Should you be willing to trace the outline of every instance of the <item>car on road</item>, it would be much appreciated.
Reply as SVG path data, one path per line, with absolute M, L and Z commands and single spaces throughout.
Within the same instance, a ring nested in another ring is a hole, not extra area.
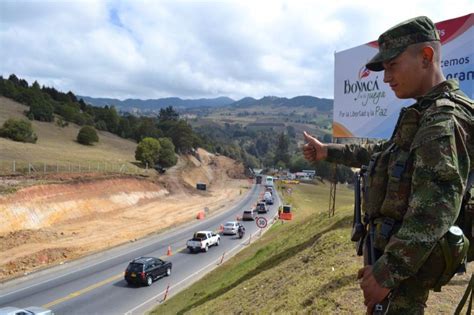
M 230 221 L 226 223 L 225 223 L 223 227 L 223 234 L 226 235 L 236 235 L 238 232 L 239 227 L 242 224 L 236 221 Z
M 24 308 L 10 307 L 6 307 L 0 308 L 0 315 L 54 315 L 54 313 L 52 310 L 46 309 L 42 307 L 32 306 Z
M 149 286 L 156 280 L 162 277 L 171 275 L 172 263 L 153 257 L 138 257 L 131 261 L 127 267 L 124 274 L 125 281 L 130 285 L 133 284 L 143 284 Z
M 268 213 L 268 211 L 269 211 L 267 206 L 265 202 L 258 202 L 256 206 L 257 213 Z
M 255 220 L 256 215 L 256 211 L 252 208 L 253 209 L 245 210 L 243 211 L 242 220 Z
M 198 251 L 202 251 L 207 252 L 211 246 L 218 246 L 220 243 L 220 235 L 217 234 L 211 231 L 199 231 L 195 233 L 194 232 L 193 238 L 187 241 L 186 245 L 190 252 Z
M 273 205 L 274 202 L 272 194 L 269 192 L 265 192 L 264 197 L 265 203 L 268 204 Z

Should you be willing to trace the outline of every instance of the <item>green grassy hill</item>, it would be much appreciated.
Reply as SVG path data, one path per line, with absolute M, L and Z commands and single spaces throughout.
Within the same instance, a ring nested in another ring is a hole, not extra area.
M 79 126 L 71 123 L 66 127 L 62 128 L 53 123 L 32 121 L 32 125 L 35 132 L 38 136 L 38 140 L 36 144 L 17 142 L 4 138 L 0 138 L 0 169 L 11 169 L 11 164 L 14 160 L 18 163 L 17 168 L 27 162 L 34 162 L 36 166 L 45 163 L 53 166 L 59 164 L 63 166 L 67 164 L 71 164 L 77 167 L 80 163 L 83 168 L 88 168 L 90 163 L 93 169 L 96 168 L 98 163 L 108 163 L 108 167 L 123 165 L 127 165 L 130 169 L 136 167 L 130 163 L 135 162 L 134 156 L 136 147 L 136 142 L 121 138 L 108 132 L 98 131 L 99 138 L 99 142 L 92 146 L 85 146 L 76 142 L 76 138 L 80 128 Z M 23 112 L 29 108 L 4 97 L 0 97 L 0 127 L 9 118 L 20 118 L 27 119 Z M 104 164 L 99 165 L 103 168 Z
M 294 206 L 294 221 L 274 224 L 261 238 L 199 281 L 156 308 L 151 314 L 271 314 L 275 313 L 308 314 L 365 314 L 362 295 L 356 276 L 357 271 L 362 265 L 361 257 L 356 256 L 354 244 L 350 240 L 352 222 L 353 190 L 342 185 L 338 185 L 335 215 L 329 219 L 327 211 L 328 207 L 329 186 L 325 184 L 313 185 L 302 184 L 293 186 L 293 196 L 283 195 L 283 198 Z M 456 278 L 439 293 L 431 293 L 426 314 L 451 314 L 459 301 L 469 280 L 470 274 L 474 269 L 471 265 L 468 274 Z

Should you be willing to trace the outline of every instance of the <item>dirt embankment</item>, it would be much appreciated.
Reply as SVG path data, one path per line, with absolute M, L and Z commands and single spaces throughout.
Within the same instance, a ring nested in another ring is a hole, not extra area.
M 243 166 L 228 158 L 221 156 L 215 156 L 203 150 L 198 150 L 195 155 L 181 157 L 177 165 L 167 171 L 164 175 L 153 178 L 117 177 L 96 179 L 92 176 L 73 179 L 63 183 L 33 185 L 0 197 L 0 272 L 0 281 L 4 280 L 53 264 L 72 259 L 140 238 L 175 225 L 194 219 L 198 211 L 208 208 L 210 213 L 223 209 L 226 204 L 239 198 L 249 183 L 243 176 Z M 198 181 L 208 184 L 208 190 L 204 192 L 196 191 L 195 185 Z

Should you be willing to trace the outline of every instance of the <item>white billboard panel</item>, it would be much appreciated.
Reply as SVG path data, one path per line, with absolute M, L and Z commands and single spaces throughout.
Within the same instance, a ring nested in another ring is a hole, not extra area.
M 390 137 L 399 114 L 401 108 L 415 103 L 414 99 L 404 100 L 398 99 L 387 84 L 383 83 L 383 72 L 373 72 L 365 68 L 365 64 L 378 52 L 377 41 L 340 52 L 335 54 L 335 79 L 333 125 L 333 137 L 386 138 Z M 437 23 L 435 23 L 441 38 L 442 48 L 442 57 L 441 66 L 447 79 L 453 78 L 458 80 L 461 88 L 469 97 L 474 98 L 474 13 L 465 16 Z

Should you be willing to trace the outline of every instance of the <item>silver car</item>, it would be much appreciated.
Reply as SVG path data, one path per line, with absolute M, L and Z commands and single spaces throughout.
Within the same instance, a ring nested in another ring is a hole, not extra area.
M 235 235 L 237 234 L 240 223 L 236 221 L 231 221 L 226 223 L 225 222 L 223 229 L 223 234 L 226 235 Z
M 256 214 L 255 215 L 255 210 L 253 209 L 249 209 L 251 210 L 246 210 L 244 211 L 242 216 L 242 220 L 255 220 Z

